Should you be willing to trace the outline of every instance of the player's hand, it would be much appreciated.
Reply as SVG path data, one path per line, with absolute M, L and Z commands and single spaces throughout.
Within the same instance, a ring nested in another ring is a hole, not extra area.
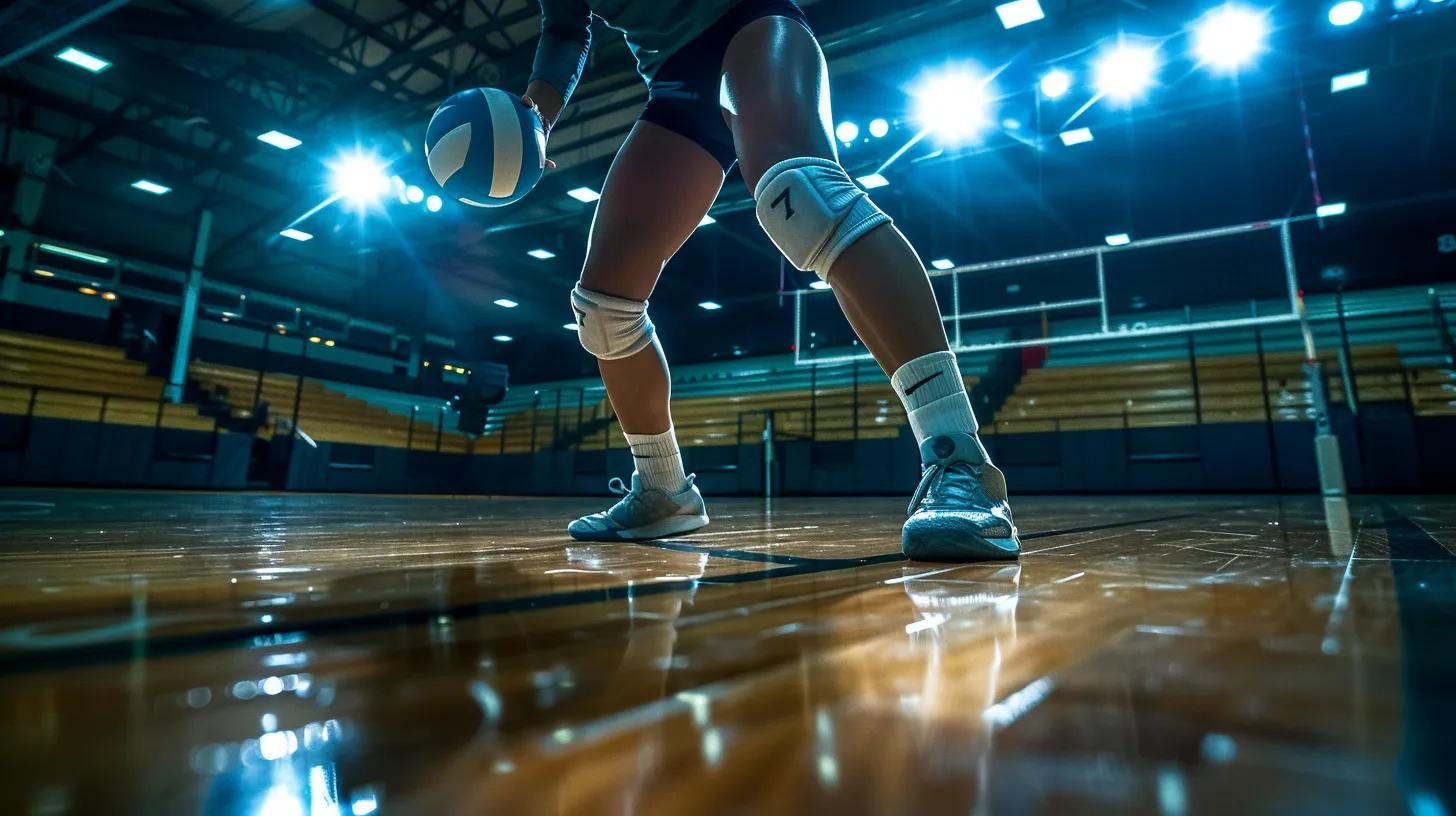
M 543 125 L 548 139 L 551 131 L 564 105 L 564 101 L 560 93 L 553 87 L 547 83 L 538 80 L 531 83 L 521 98 L 522 104 L 535 111 Z M 556 169 L 556 163 L 547 157 L 545 164 L 547 169 Z

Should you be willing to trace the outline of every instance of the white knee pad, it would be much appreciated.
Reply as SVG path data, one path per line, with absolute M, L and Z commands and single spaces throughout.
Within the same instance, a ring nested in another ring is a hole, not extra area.
M 579 340 L 584 348 L 597 358 L 611 360 L 624 358 L 636 353 L 649 345 L 653 340 L 654 328 L 646 313 L 647 302 L 621 298 L 585 289 L 578 284 L 571 292 L 571 301 L 577 324 Z
M 837 163 L 822 158 L 803 157 L 786 160 L 772 166 L 761 178 L 754 193 L 758 220 L 769 237 L 789 261 L 800 270 L 811 270 L 827 281 L 833 262 L 853 243 L 876 227 L 891 221 Z

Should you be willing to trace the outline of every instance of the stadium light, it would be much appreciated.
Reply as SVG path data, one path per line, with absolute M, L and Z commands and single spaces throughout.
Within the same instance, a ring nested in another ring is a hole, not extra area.
M 336 195 L 355 206 L 361 208 L 371 205 L 390 190 L 391 181 L 384 171 L 384 166 L 375 157 L 360 153 L 354 153 L 337 158 L 330 166 L 332 187 Z
M 1038 0 L 1014 0 L 996 6 L 995 10 L 1004 28 L 1008 30 L 1028 23 L 1044 19 L 1045 14 Z
M 947 258 L 942 258 L 940 259 L 936 259 L 931 262 L 932 267 L 937 270 L 948 270 L 954 268 L 954 262 Z
M 1352 89 L 1363 87 L 1369 83 L 1369 72 L 1367 68 L 1358 71 L 1337 75 L 1331 78 L 1330 93 L 1337 93 Z
M 421 203 L 424 199 L 425 195 L 422 189 L 416 185 L 408 185 L 405 190 L 405 198 L 410 203 Z
M 883 118 L 876 118 L 871 120 L 868 126 L 868 130 L 871 136 L 875 138 L 882 138 L 888 134 L 890 127 L 889 122 Z
M 1341 27 L 1353 24 L 1363 16 L 1365 9 L 1364 3 L 1360 0 L 1341 0 L 1330 7 L 1327 16 L 1329 23 L 1335 26 Z
M 284 151 L 291 150 L 301 145 L 302 141 L 290 135 L 277 130 L 271 130 L 256 136 L 257 140 L 265 143 Z
M 1131 241 L 1130 235 L 1124 233 L 1107 235 L 1104 240 L 1108 246 L 1116 247 L 1128 245 Z
M 155 195 L 164 195 L 171 192 L 172 188 L 147 179 L 140 179 L 129 185 L 135 189 Z
M 698 306 L 703 309 L 709 311 L 714 311 L 722 309 L 722 305 L 714 301 L 706 300 L 699 303 Z
M 431 195 L 426 198 L 425 203 L 426 209 L 431 213 L 439 212 L 443 206 L 443 201 L 439 195 Z
M 502 334 L 494 335 L 492 339 L 497 342 L 508 343 L 513 341 L 513 337 L 509 335 Z
M 854 179 L 866 190 L 887 186 L 889 182 L 884 176 L 879 173 L 871 173 Z
M 855 122 L 846 120 L 839 123 L 835 129 L 835 135 L 838 140 L 847 144 L 852 142 L 859 137 L 859 127 Z
M 823 290 L 831 288 L 831 286 L 827 281 L 821 280 L 815 280 L 809 284 L 809 289 L 819 290 Z
M 1344 202 L 1333 202 L 1317 206 L 1316 215 L 1321 218 L 1333 217 L 1345 214 L 1348 205 Z
M 502 297 L 494 300 L 494 304 L 503 308 L 512 309 L 518 307 L 519 303 L 511 299 Z
M 68 47 L 56 54 L 54 58 L 83 69 L 94 74 L 98 74 L 108 69 L 112 66 L 111 62 L 94 54 L 72 47 Z
M 576 200 L 585 203 L 591 203 L 601 199 L 600 193 L 588 187 L 583 186 L 568 191 L 567 195 Z
M 1393 0 L 1392 7 L 1394 11 L 1398 13 L 1408 11 L 1418 6 L 1419 0 Z
M 1094 138 L 1090 128 L 1082 127 L 1060 132 L 1059 137 L 1065 146 L 1073 146 L 1090 142 L 1094 140 Z
M 1218 72 L 1230 73 L 1249 63 L 1263 51 L 1268 29 L 1266 14 L 1245 7 L 1229 4 L 1218 8 L 1204 16 L 1196 25 L 1194 35 L 1194 52 L 1200 62 Z
M 1103 52 L 1094 65 L 1095 83 L 1099 93 L 1117 103 L 1127 104 L 1142 96 L 1155 80 L 1159 65 L 1156 47 L 1121 42 L 1115 46 Z
M 954 144 L 969 141 L 988 127 L 991 122 L 990 112 L 991 96 L 987 88 L 989 80 L 963 70 L 951 70 L 930 77 L 920 84 L 920 89 L 916 95 L 916 118 L 923 127 L 940 141 Z
M 699 227 L 711 225 L 718 221 L 710 215 L 705 214 L 700 220 L 698 224 Z
M 1056 99 L 1065 95 L 1070 89 L 1072 82 L 1072 76 L 1066 71 L 1059 69 L 1053 69 L 1040 78 L 1039 87 L 1043 96 L 1049 99 Z
M 548 250 L 540 248 L 536 248 L 528 251 L 527 254 L 531 257 L 540 260 L 548 260 L 556 257 L 556 254 Z
M 314 236 L 307 232 L 290 227 L 280 231 L 279 235 L 296 241 L 303 242 L 311 240 Z
M 82 261 L 100 265 L 109 264 L 112 260 L 106 257 L 49 243 L 40 243 L 37 247 L 44 251 Z

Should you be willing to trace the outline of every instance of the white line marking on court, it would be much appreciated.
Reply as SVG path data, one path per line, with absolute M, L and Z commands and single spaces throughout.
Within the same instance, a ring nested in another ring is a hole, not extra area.
M 785 532 L 795 530 L 806 530 L 819 529 L 818 524 L 792 527 L 772 527 L 718 531 L 705 533 L 694 533 L 691 537 L 683 540 L 690 541 L 694 539 L 718 536 L 739 535 L 744 535 L 756 533 L 779 532 Z
M 1040 549 L 1023 551 L 1023 555 L 1029 555 L 1047 552 L 1072 546 L 1095 543 L 1104 540 L 1116 538 L 1125 534 L 1121 533 L 1115 533 L 1103 537 L 1079 541 L 1075 541 L 1060 545 Z
M 1053 584 L 1061 584 L 1069 582 L 1085 576 L 1086 572 L 1079 572 L 1074 574 L 1054 581 Z
M 946 568 L 884 580 L 882 583 L 886 585 L 892 585 L 904 583 L 950 572 L 972 566 L 971 564 L 957 566 Z

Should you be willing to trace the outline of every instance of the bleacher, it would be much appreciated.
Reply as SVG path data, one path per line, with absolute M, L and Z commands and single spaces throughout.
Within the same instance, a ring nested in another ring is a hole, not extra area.
M 294 420 L 294 407 L 297 400 L 297 427 L 312 439 L 320 441 L 461 453 L 471 451 L 470 439 L 457 431 L 440 428 L 437 415 L 430 411 L 414 417 L 400 414 L 332 389 L 315 380 L 304 378 L 301 387 L 298 376 L 273 372 L 260 372 L 196 360 L 189 364 L 188 378 L 227 404 L 237 418 L 250 418 L 260 403 L 267 402 L 269 409 L 269 422 L 257 432 L 265 436 L 287 431 Z
M 147 375 L 145 364 L 127 359 L 121 348 L 11 331 L 0 331 L 0 413 L 92 422 L 205 431 L 214 431 L 215 421 L 199 414 L 197 405 L 164 403 L 160 400 L 165 384 L 161 378 Z

